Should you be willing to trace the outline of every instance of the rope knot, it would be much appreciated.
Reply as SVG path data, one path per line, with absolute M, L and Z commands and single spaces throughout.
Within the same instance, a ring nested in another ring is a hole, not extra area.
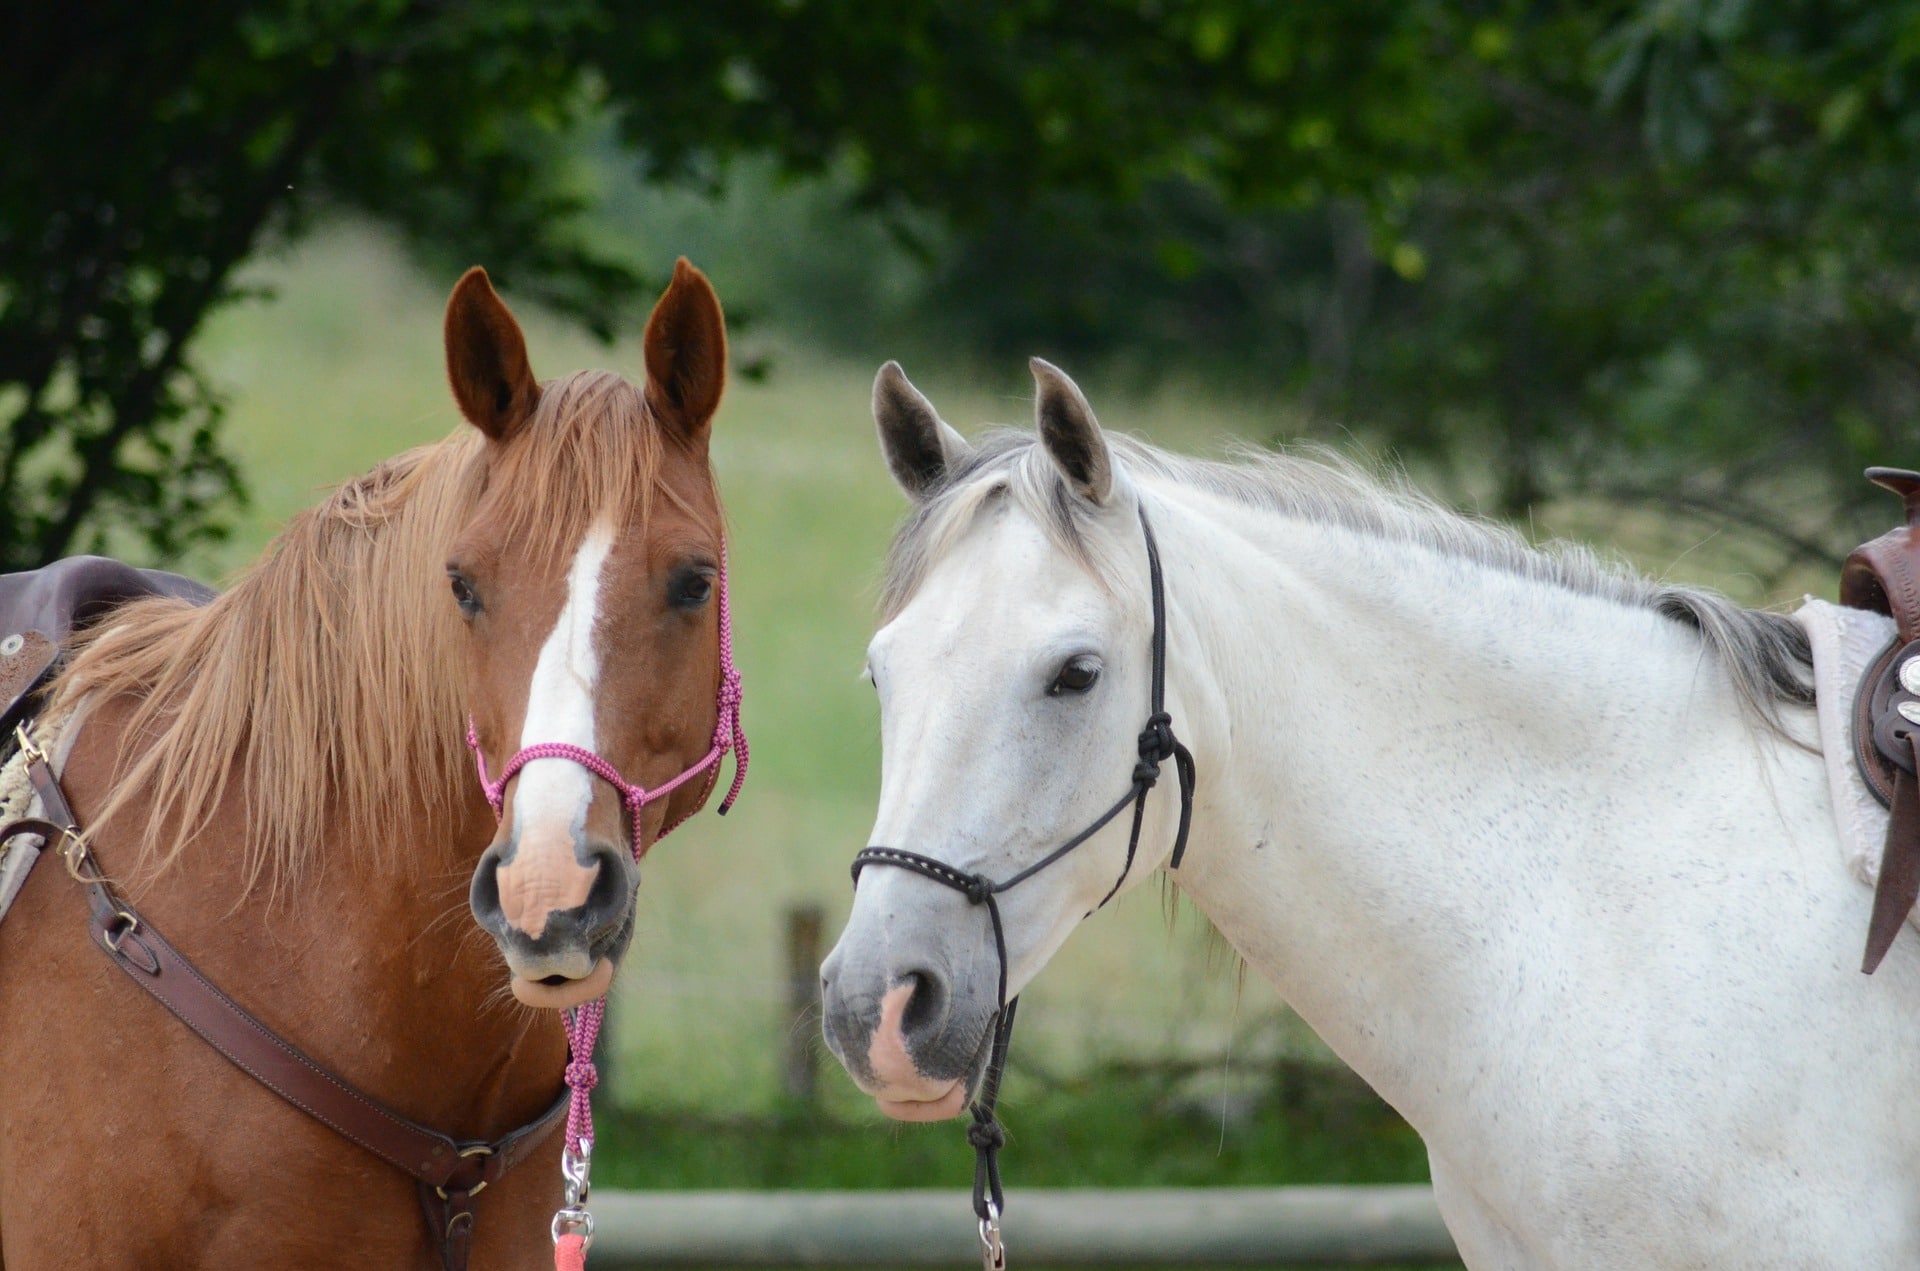
M 967 1129 L 968 1143 L 978 1151 L 997 1151 L 1005 1146 L 1005 1133 L 997 1121 L 974 1121 Z
M 962 890 L 971 905 L 985 904 L 993 892 L 993 882 L 982 875 L 975 874 L 965 876 Z
M 574 1091 L 584 1094 L 592 1091 L 597 1085 L 599 1080 L 596 1066 L 589 1060 L 578 1060 L 569 1063 L 565 1070 L 565 1082 Z
M 1171 726 L 1171 717 L 1166 711 L 1160 711 L 1150 716 L 1145 729 L 1139 736 L 1139 752 L 1143 766 L 1157 764 L 1173 755 L 1176 743 Z

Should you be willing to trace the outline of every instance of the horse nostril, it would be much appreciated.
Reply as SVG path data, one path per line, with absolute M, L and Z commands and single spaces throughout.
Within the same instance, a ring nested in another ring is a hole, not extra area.
M 498 876 L 499 854 L 490 847 L 483 855 L 474 875 L 470 888 L 470 907 L 476 918 L 484 925 L 490 925 L 492 919 L 501 913 Z
M 938 1028 L 947 1014 L 948 992 L 944 980 L 935 973 L 925 970 L 916 970 L 901 977 L 897 983 L 910 985 L 912 990 L 901 1014 L 902 1033 L 909 1037 Z
M 589 867 L 597 871 L 584 905 L 589 922 L 596 924 L 623 920 L 628 911 L 638 879 L 638 869 L 626 849 L 600 844 L 589 851 Z

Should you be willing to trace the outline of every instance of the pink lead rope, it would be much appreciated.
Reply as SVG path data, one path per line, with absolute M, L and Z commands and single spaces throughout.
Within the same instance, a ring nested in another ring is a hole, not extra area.
M 504 814 L 505 785 L 527 764 L 537 759 L 562 759 L 575 762 L 620 791 L 627 812 L 634 860 L 639 861 L 644 850 L 642 814 L 646 806 L 667 796 L 704 773 L 709 791 L 717 779 L 721 758 L 731 749 L 737 757 L 733 781 L 719 808 L 721 816 L 729 812 L 744 783 L 750 756 L 741 718 L 742 680 L 734 659 L 725 544 L 723 540 L 718 581 L 720 681 L 716 724 L 708 754 L 671 780 L 651 790 L 626 781 L 614 766 L 593 751 L 567 743 L 538 743 L 524 747 L 509 759 L 497 780 L 491 778 L 471 719 L 465 739 L 473 752 L 482 788 L 497 817 Z M 585 1209 L 593 1141 L 590 1096 L 599 1079 L 592 1057 L 606 1012 L 606 996 L 562 1012 L 571 1058 L 564 1075 L 570 1094 L 562 1169 L 566 1187 L 566 1203 L 552 1222 L 559 1271 L 579 1271 L 592 1237 L 592 1219 Z M 682 822 L 675 820 L 662 828 L 662 839 Z

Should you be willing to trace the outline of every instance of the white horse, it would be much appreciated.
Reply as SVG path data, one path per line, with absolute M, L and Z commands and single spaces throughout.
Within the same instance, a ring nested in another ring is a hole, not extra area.
M 869 670 L 883 707 L 884 777 L 872 840 L 1001 880 L 1039 861 L 1126 793 L 1148 700 L 1149 599 L 1140 507 L 1149 512 L 1166 576 L 1167 710 L 1199 765 L 1191 844 L 1173 878 L 1233 946 L 1424 1137 L 1442 1212 L 1470 1268 L 1916 1268 L 1920 1257 L 1920 935 L 1908 930 L 1872 979 L 1857 970 L 1872 896 L 1844 869 L 1813 725 L 1806 639 L 1793 619 L 1633 576 L 1575 548 L 1544 551 L 1333 461 L 1268 456 L 1201 462 L 1103 433 L 1071 380 L 1036 360 L 1038 434 L 997 433 L 971 448 L 890 363 L 876 381 L 875 413 L 886 458 L 914 506 L 894 545 Z M 988 917 L 953 888 L 906 869 L 867 868 L 823 977 L 827 1040 L 861 1087 L 903 1120 L 956 1116 L 981 1077 L 998 993 Z M 1116 883 L 1131 888 L 1168 863 L 1180 801 L 1166 780 L 1149 798 L 1137 859 L 1126 869 L 1127 816 L 1000 897 L 1010 992 L 1018 993 Z

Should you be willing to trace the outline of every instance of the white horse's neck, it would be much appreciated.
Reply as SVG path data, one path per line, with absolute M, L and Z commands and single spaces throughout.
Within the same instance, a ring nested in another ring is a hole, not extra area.
M 1201 765 L 1195 834 L 1178 881 L 1231 943 L 1344 1058 L 1415 1124 L 1434 1151 L 1480 1176 L 1531 1168 L 1528 1136 L 1549 1133 L 1569 1092 L 1541 1089 L 1587 1027 L 1633 1046 L 1646 999 L 1667 989 L 1635 961 L 1635 943 L 1659 939 L 1661 959 L 1704 973 L 1744 931 L 1736 914 L 1713 933 L 1715 892 L 1747 869 L 1836 866 L 1818 764 L 1745 719 L 1724 674 L 1693 631 L 1656 613 L 1494 568 L 1154 482 L 1146 487 L 1169 583 L 1169 684 L 1176 723 Z M 1594 958 L 1595 947 L 1624 948 L 1625 956 Z

